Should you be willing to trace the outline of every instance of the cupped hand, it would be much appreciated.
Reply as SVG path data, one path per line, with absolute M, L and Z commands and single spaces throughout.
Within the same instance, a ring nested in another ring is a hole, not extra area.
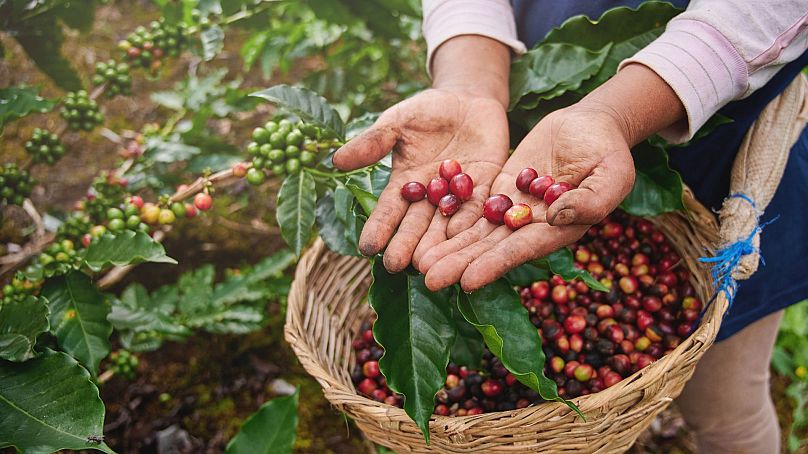
M 376 163 L 392 150 L 392 170 L 389 182 L 381 194 L 374 210 L 365 224 L 358 245 L 361 253 L 367 256 L 375 255 L 385 248 L 384 263 L 389 272 L 398 272 L 415 262 L 429 249 L 429 245 L 437 244 L 472 226 L 482 216 L 482 204 L 489 194 L 490 187 L 508 157 L 508 127 L 505 110 L 501 103 L 493 99 L 460 92 L 431 88 L 386 110 L 370 128 L 354 138 L 336 152 L 333 158 L 334 165 L 341 170 L 352 170 Z M 418 181 L 426 186 L 431 179 L 437 176 L 440 163 L 447 159 L 454 159 L 460 162 L 464 172 L 471 176 L 474 182 L 473 196 L 450 218 L 443 217 L 427 200 L 409 204 L 400 194 L 401 187 L 407 182 Z
M 464 291 L 470 292 L 496 280 L 510 270 L 528 261 L 545 256 L 579 239 L 591 224 L 598 222 L 614 210 L 630 191 L 634 181 L 634 168 L 627 136 L 620 123 L 607 111 L 589 106 L 575 105 L 551 114 L 540 121 L 519 145 L 493 183 L 490 194 L 505 193 L 516 203 L 526 203 L 532 207 L 533 222 L 513 232 L 505 225 L 497 226 L 482 218 L 468 229 L 433 247 L 419 260 L 418 269 L 426 275 L 426 286 L 435 290 L 460 282 Z M 568 182 L 577 187 L 563 194 L 548 208 L 545 202 L 531 195 L 518 191 L 515 185 L 516 176 L 526 167 L 533 167 L 540 175 L 551 175 L 558 181 Z

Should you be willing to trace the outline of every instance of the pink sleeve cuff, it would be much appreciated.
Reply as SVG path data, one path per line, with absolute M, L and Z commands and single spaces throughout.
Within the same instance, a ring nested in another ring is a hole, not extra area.
M 423 33 L 427 46 L 427 69 L 430 70 L 432 56 L 435 50 L 444 42 L 456 36 L 465 35 L 480 35 L 494 39 L 508 46 L 517 54 L 522 54 L 527 51 L 526 46 L 518 40 L 513 11 L 509 1 L 505 0 L 424 0 L 423 5 L 424 14 L 423 25 Z
M 687 112 L 687 124 L 683 122 L 660 131 L 659 135 L 671 143 L 680 143 L 690 139 L 706 121 L 724 105 L 740 96 L 747 90 L 749 75 L 747 64 L 733 45 L 718 30 L 701 21 L 689 19 L 672 19 L 661 36 L 631 58 L 621 62 L 620 68 L 630 63 L 640 63 L 650 68 L 669 84 L 682 102 Z

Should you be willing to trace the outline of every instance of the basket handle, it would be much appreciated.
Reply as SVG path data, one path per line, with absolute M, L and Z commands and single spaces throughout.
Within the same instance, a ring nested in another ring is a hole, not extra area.
M 792 147 L 808 122 L 808 79 L 801 73 L 781 94 L 769 103 L 747 133 L 737 154 L 731 173 L 730 196 L 724 201 L 719 213 L 720 248 L 715 259 L 703 260 L 715 262 L 714 277 L 718 282 L 730 276 L 734 280 L 746 280 L 757 270 L 760 259 L 759 245 L 762 226 L 759 222 L 759 218 L 774 196 L 783 174 Z M 719 274 L 715 274 L 716 268 L 721 268 Z

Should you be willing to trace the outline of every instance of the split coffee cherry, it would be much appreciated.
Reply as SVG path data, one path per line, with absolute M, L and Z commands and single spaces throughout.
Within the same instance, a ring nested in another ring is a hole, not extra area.
M 444 179 L 448 181 L 463 171 L 459 162 L 455 160 L 444 160 L 441 164 L 439 170 L 439 175 Z
M 434 177 L 428 184 L 426 190 L 427 198 L 431 204 L 438 206 L 439 202 L 445 195 L 449 194 L 449 183 L 447 180 L 440 177 Z
M 438 204 L 438 208 L 441 214 L 445 216 L 451 216 L 457 212 L 461 206 L 461 202 L 456 195 L 452 194 L 447 194 L 440 199 Z
M 508 226 L 511 230 L 516 230 L 532 222 L 532 211 L 529 205 L 520 203 L 514 205 L 508 209 L 506 211 L 504 215 L 504 224 Z
M 412 181 L 414 182 L 409 182 L 402 186 L 401 193 L 402 197 L 406 200 L 410 202 L 416 202 L 421 200 L 425 198 L 427 191 L 426 187 L 419 182 Z
M 462 173 L 453 176 L 449 182 L 449 191 L 456 196 L 461 202 L 469 200 L 471 198 L 473 191 L 473 180 L 468 174 Z
M 506 211 L 514 205 L 512 201 L 506 194 L 497 194 L 490 197 L 484 202 L 483 209 L 484 209 L 483 216 L 490 222 L 499 225 L 503 224 Z
M 516 186 L 519 191 L 526 193 L 528 193 L 532 181 L 538 178 L 538 174 L 536 170 L 532 168 L 524 168 L 518 175 L 516 179 Z
M 531 195 L 540 199 L 543 199 L 547 189 L 555 183 L 555 181 L 552 177 L 548 175 L 549 176 L 542 176 L 535 179 L 529 184 L 529 191 Z
M 571 184 L 564 182 L 559 182 L 552 185 L 548 188 L 544 194 L 544 200 L 548 206 L 558 199 L 562 194 L 574 188 Z

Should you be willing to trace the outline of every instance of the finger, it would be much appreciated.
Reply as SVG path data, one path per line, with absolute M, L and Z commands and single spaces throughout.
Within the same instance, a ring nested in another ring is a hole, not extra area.
M 377 162 L 390 152 L 397 142 L 397 134 L 395 130 L 387 124 L 381 124 L 378 122 L 369 129 L 352 139 L 336 151 L 332 159 L 334 166 L 341 170 L 352 170 L 371 165 Z
M 578 187 L 563 194 L 547 209 L 546 218 L 548 224 L 558 226 L 575 224 L 584 225 L 589 225 L 599 222 L 618 206 L 631 190 L 634 180 L 634 168 L 630 158 L 625 159 L 618 153 L 612 153 L 601 163 L 594 168 L 591 174 L 584 179 Z
M 446 231 L 447 238 L 451 238 L 473 226 L 476 222 L 482 218 L 484 200 L 489 196 L 490 185 L 480 184 L 474 187 L 472 197 L 468 200 L 463 202 L 459 210 L 450 218 Z
M 510 234 L 510 229 L 505 226 L 500 226 L 493 230 L 490 234 L 460 250 L 446 256 L 435 262 L 426 274 L 425 279 L 425 285 L 431 290 L 435 291 L 452 285 L 460 281 L 462 276 L 469 265 L 478 257 L 493 248 Z
M 467 266 L 460 280 L 460 284 L 464 291 L 469 292 L 476 290 L 496 280 L 509 271 L 524 263 L 547 255 L 559 248 L 575 241 L 586 231 L 586 226 L 555 227 L 542 223 L 532 223 L 515 231 L 500 241 L 492 248 L 478 257 Z
M 361 253 L 366 256 L 372 256 L 378 253 L 385 247 L 407 211 L 409 204 L 400 194 L 400 186 L 393 178 L 381 193 L 376 206 L 366 222 L 361 233 L 358 247 Z
M 435 207 L 425 200 L 410 204 L 410 205 L 397 231 L 393 237 L 384 253 L 383 261 L 386 269 L 392 273 L 396 273 L 404 270 L 409 264 L 412 258 L 414 252 L 425 232 L 426 232 L 435 213 Z
M 448 240 L 434 246 L 419 260 L 419 271 L 426 274 L 434 263 L 446 256 L 462 249 L 485 237 L 497 227 L 484 219 L 480 219 L 470 228 L 460 233 Z
M 414 267 L 420 271 L 421 258 L 435 246 L 447 240 L 446 231 L 446 227 L 450 219 L 436 212 L 433 216 L 430 224 L 426 232 L 422 237 L 413 254 L 412 262 Z

